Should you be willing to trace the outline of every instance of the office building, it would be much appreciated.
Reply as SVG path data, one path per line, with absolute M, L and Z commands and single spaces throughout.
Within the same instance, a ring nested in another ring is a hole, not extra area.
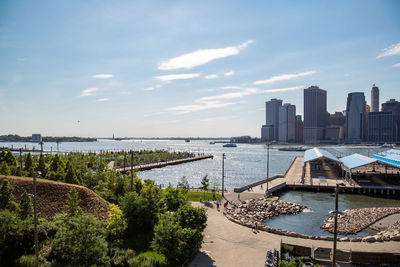
M 358 143 L 364 140 L 365 136 L 365 107 L 366 105 L 364 93 L 360 92 L 348 93 L 346 112 L 346 142 L 351 143 Z
M 295 106 L 287 103 L 282 106 L 279 107 L 279 117 L 278 136 L 278 140 L 281 142 L 291 142 L 295 140 L 295 122 L 296 110 Z
M 327 124 L 327 122 L 329 115 L 327 112 L 327 95 L 326 91 L 321 89 L 317 86 L 312 86 L 304 90 L 304 143 L 319 143 L 324 137 L 324 128 Z
M 384 111 L 380 112 L 372 112 L 368 113 L 368 139 L 367 137 L 368 142 L 379 143 L 390 142 L 394 142 L 394 124 L 393 115 L 392 111 Z
M 303 130 L 304 124 L 303 126 L 302 116 L 300 115 L 296 115 L 295 128 L 295 141 L 299 143 L 302 143 L 303 141 Z
M 399 102 L 394 99 L 390 99 L 390 100 L 382 104 L 382 112 L 392 112 L 393 120 L 393 141 L 397 142 L 400 141 L 400 102 Z
M 31 141 L 32 139 L 32 143 L 33 142 L 39 143 L 42 142 L 42 138 L 41 134 L 32 134 Z
M 371 112 L 379 112 L 379 88 L 373 84 L 373 86 L 371 90 Z
M 263 126 L 261 131 L 262 135 L 261 137 L 262 141 L 269 141 L 278 140 L 278 136 L 279 132 L 278 133 L 279 121 L 279 109 L 282 105 L 282 100 L 276 99 L 275 98 L 268 101 L 266 103 L 266 124 L 264 125 Z

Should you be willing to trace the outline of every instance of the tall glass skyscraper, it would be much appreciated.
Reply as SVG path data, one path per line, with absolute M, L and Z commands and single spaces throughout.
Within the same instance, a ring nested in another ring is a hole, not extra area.
M 379 88 L 373 84 L 373 86 L 371 90 L 371 112 L 379 112 Z
M 360 92 L 348 93 L 346 112 L 346 141 L 350 143 L 357 143 L 363 141 L 365 138 L 365 130 L 366 132 L 365 125 L 365 111 L 366 103 L 364 93 Z
M 317 143 L 324 138 L 324 128 L 327 124 L 328 117 L 327 106 L 327 92 L 317 86 L 312 86 L 304 90 L 304 129 L 303 134 L 305 143 Z

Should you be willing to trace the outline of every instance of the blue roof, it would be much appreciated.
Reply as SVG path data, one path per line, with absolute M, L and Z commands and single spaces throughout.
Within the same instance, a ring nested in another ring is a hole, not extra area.
M 346 167 L 349 169 L 351 169 L 359 167 L 373 163 L 377 161 L 378 160 L 356 153 L 342 158 L 340 160 L 344 165 Z
M 400 155 L 400 150 L 392 149 L 385 151 L 378 154 L 385 155 Z
M 393 154 L 389 155 L 381 155 L 377 154 L 379 155 L 373 155 L 373 158 L 377 159 L 378 161 L 394 167 L 399 168 L 400 168 L 400 155 Z
M 325 150 L 314 147 L 314 148 L 306 150 L 304 154 L 304 159 L 303 164 L 309 161 L 325 158 L 338 162 L 340 162 L 338 158 L 333 155 L 329 152 Z

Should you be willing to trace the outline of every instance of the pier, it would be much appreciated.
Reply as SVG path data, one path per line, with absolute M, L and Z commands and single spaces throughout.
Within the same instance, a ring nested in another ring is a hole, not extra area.
M 122 173 L 125 173 L 131 170 L 142 171 L 148 170 L 156 168 L 160 168 L 171 165 L 175 165 L 185 163 L 201 160 L 206 159 L 211 159 L 215 156 L 211 155 L 195 155 L 197 156 L 187 158 L 170 160 L 151 163 L 145 163 L 137 165 L 124 167 L 116 168 L 116 170 Z
M 340 187 L 340 192 L 345 193 L 349 193 L 371 195 L 381 195 L 389 197 L 398 197 L 400 194 L 400 186 L 394 185 L 370 185 L 358 183 L 353 180 L 338 177 L 332 174 L 330 166 L 323 164 L 322 168 L 327 172 L 327 176 L 321 176 L 315 177 L 311 174 L 310 165 L 305 165 L 304 177 L 302 177 L 304 157 L 296 157 L 284 175 L 277 175 L 268 179 L 268 194 L 274 195 L 282 191 L 289 190 L 317 191 L 334 192 L 337 184 L 345 184 Z M 239 193 L 243 192 L 249 189 L 251 193 L 262 194 L 267 194 L 266 189 L 267 178 L 238 188 L 234 188 L 234 192 Z

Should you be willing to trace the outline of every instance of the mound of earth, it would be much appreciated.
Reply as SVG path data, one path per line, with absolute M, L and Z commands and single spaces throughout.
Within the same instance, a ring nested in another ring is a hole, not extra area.
M 80 201 L 80 206 L 84 212 L 93 214 L 99 219 L 104 220 L 107 218 L 110 207 L 109 203 L 107 202 L 91 190 L 83 186 L 76 185 L 52 181 L 40 179 L 37 180 L 37 208 L 41 217 L 52 219 L 56 214 L 64 212 L 64 210 L 67 200 L 67 193 L 73 188 L 78 192 Z M 0 176 L 0 182 L 4 179 L 9 180 L 10 184 L 13 188 L 14 196 L 16 202 L 19 202 L 21 194 L 25 191 L 29 194 L 33 194 L 33 178 L 26 177 L 4 176 Z

